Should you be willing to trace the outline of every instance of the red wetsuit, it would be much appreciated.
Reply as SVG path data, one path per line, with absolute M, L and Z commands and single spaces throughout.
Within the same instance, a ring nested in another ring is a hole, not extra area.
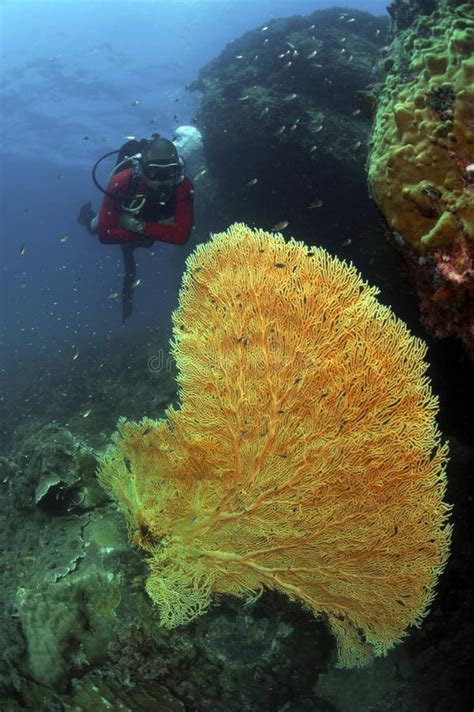
M 144 194 L 148 197 L 145 205 L 138 214 L 134 214 L 135 218 L 144 222 L 144 232 L 139 234 L 122 228 L 119 224 L 122 208 L 123 199 L 114 199 L 105 194 L 99 214 L 98 233 L 100 242 L 107 244 L 114 244 L 131 243 L 145 238 L 176 244 L 183 244 L 187 242 L 192 228 L 193 212 L 193 184 L 189 178 L 184 177 L 182 181 L 174 187 L 172 198 L 165 206 L 159 205 L 158 198 L 142 180 L 138 179 L 133 195 Z M 112 194 L 127 195 L 132 175 L 132 168 L 128 168 L 112 176 L 106 191 Z M 160 224 L 160 220 L 171 219 L 171 224 Z

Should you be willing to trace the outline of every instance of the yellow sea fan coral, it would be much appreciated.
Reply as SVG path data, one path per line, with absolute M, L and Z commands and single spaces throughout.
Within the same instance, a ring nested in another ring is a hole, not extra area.
M 449 506 L 444 503 L 446 446 L 441 445 L 435 419 L 437 404 L 425 375 L 424 343 L 410 335 L 404 323 L 376 300 L 377 290 L 364 283 L 354 268 L 321 250 L 237 224 L 198 247 L 188 260 L 174 322 L 173 352 L 178 365 L 180 406 L 168 409 L 166 421 L 120 422 L 115 442 L 101 461 L 100 479 L 126 515 L 134 542 L 150 554 L 147 590 L 160 609 L 162 625 L 173 628 L 206 611 L 214 593 L 253 598 L 265 588 L 280 590 L 327 620 L 338 641 L 340 667 L 358 666 L 388 649 L 405 635 L 408 625 L 419 624 L 433 598 L 435 583 L 447 560 L 450 536 Z

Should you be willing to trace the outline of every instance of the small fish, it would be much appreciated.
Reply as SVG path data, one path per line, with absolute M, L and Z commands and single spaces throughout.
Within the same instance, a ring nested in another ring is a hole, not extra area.
M 361 147 L 362 143 L 361 141 L 356 141 L 353 146 L 353 150 L 355 151 L 359 149 Z
M 278 55 L 278 58 L 281 59 L 285 57 L 286 55 L 286 53 L 282 53 Z
M 348 61 L 352 61 L 353 59 L 353 55 L 351 54 L 350 56 L 349 54 Z
M 247 100 L 251 97 L 248 95 L 246 95 L 242 97 L 239 97 L 238 101 L 242 101 L 242 102 Z
M 315 29 L 316 25 L 314 24 L 312 24 L 309 29 L 311 30 Z
M 251 187 L 257 184 L 258 180 L 258 178 L 254 178 L 250 180 L 246 183 L 247 187 Z
M 61 173 L 60 172 L 57 176 L 58 181 L 59 180 L 63 179 L 64 175 Z
M 349 23 L 355 22 L 355 18 L 350 18 L 346 21 Z
M 193 181 L 196 181 L 200 179 L 201 177 L 207 173 L 207 168 L 206 170 L 205 168 L 201 170 L 194 176 Z
M 119 294 L 118 292 L 111 292 L 113 293 L 109 294 L 107 298 L 110 299 L 114 299 L 118 298 Z
M 273 231 L 277 231 L 284 230 L 289 225 L 289 221 L 287 220 L 283 220 L 274 225 L 271 229 Z
M 323 206 L 323 201 L 319 199 L 315 199 L 317 200 L 312 201 L 308 207 L 308 209 L 315 209 L 319 208 Z
M 310 154 L 316 151 L 318 147 L 317 145 L 313 145 L 310 150 Z
M 297 126 L 298 128 L 299 123 L 298 119 L 290 128 L 289 130 L 292 131 L 296 130 Z
M 73 355 L 72 360 L 76 361 L 79 356 L 79 350 L 77 350 Z
M 26 248 L 24 244 L 22 243 L 20 247 L 20 251 L 19 252 L 20 256 L 23 256 L 25 254 L 26 250 Z
M 139 100 L 135 100 L 131 102 L 131 106 L 134 107 L 138 106 L 139 104 Z
M 265 107 L 262 111 L 259 116 L 259 118 L 261 118 L 267 114 L 269 113 L 269 107 Z
M 92 412 L 92 408 L 90 408 L 86 410 L 82 415 L 83 418 L 87 418 L 91 413 Z
M 286 42 L 287 45 L 292 49 L 296 48 L 295 47 L 295 45 L 290 42 Z
M 284 68 L 288 68 L 292 66 L 292 62 L 291 61 L 287 62 L 284 66 Z
M 141 279 L 139 278 L 132 283 L 131 288 L 135 288 L 139 286 L 141 283 Z
M 352 112 L 351 116 L 354 117 L 358 116 L 361 112 L 361 110 L 360 109 L 356 109 L 356 110 Z
M 243 55 L 236 55 L 235 58 L 240 60 L 241 59 L 243 58 Z
M 352 243 L 352 239 L 350 238 L 348 238 L 342 242 L 342 246 L 344 247 L 348 246 Z
M 68 235 L 64 235 L 60 237 L 59 240 L 61 243 L 65 243 L 68 239 Z
M 315 130 L 315 131 L 313 132 L 318 133 L 323 129 L 323 124 L 320 124 Z
M 318 53 L 318 52 L 319 51 L 315 50 L 314 51 L 310 53 L 307 57 L 308 61 L 309 60 L 315 57 Z
M 126 136 L 124 136 L 123 139 L 126 140 L 135 140 L 136 138 L 136 136 L 130 135 Z
M 299 96 L 295 93 L 291 93 L 293 94 L 288 95 L 283 98 L 283 100 L 287 102 L 292 101 Z
M 340 51 L 341 54 L 345 53 L 346 51 L 345 47 L 344 49 L 343 47 Z
M 268 26 L 265 26 L 261 28 L 261 31 L 264 32 L 268 30 Z
M 293 57 L 299 56 L 299 54 L 298 50 L 295 49 L 292 54 Z
M 269 39 L 267 38 L 265 38 L 263 44 L 267 44 L 269 41 Z
M 83 140 L 89 140 L 89 136 L 87 135 L 86 134 L 83 138 Z
M 280 135 L 286 130 L 286 126 L 284 125 L 282 125 L 274 134 L 275 136 L 279 136 Z
M 343 43 L 345 42 L 347 38 L 346 37 L 342 37 L 344 38 L 341 38 L 340 42 Z
M 380 29 L 376 29 L 375 35 L 378 36 L 379 36 L 380 32 Z

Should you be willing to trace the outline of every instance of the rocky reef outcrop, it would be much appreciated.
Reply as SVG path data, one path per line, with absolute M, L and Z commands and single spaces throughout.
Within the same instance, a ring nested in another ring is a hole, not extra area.
M 386 219 L 394 240 L 404 254 L 417 289 L 424 324 L 436 337 L 456 336 L 462 339 L 470 355 L 474 358 L 474 5 L 446 0 L 410 2 L 396 0 L 390 8 L 395 27 L 395 35 L 384 64 L 387 74 L 379 97 L 369 162 L 369 177 L 374 199 Z
M 365 162 L 378 67 L 388 30 L 388 20 L 354 10 L 332 8 L 301 16 L 273 20 L 229 43 L 219 56 L 202 69 L 190 88 L 203 92 L 196 122 L 203 134 L 207 173 L 195 176 L 198 190 L 203 197 L 201 185 L 205 183 L 214 211 L 214 229 L 238 219 L 270 229 L 275 224 L 288 222 L 290 232 L 314 239 L 316 225 L 319 241 L 332 214 L 341 216 L 341 204 L 347 225 L 353 226 L 362 219 L 361 204 L 367 202 Z

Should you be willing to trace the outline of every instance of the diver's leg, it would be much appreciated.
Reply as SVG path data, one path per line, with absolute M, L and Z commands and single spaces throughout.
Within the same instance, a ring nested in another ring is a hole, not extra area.
M 150 239 L 139 240 L 132 243 L 125 243 L 120 245 L 123 259 L 123 277 L 122 300 L 122 318 L 123 324 L 131 316 L 133 307 L 133 298 L 134 284 L 136 280 L 136 265 L 134 251 L 136 247 L 144 247 L 149 248 L 153 245 L 154 241 Z
M 150 248 L 154 245 L 155 241 L 154 239 L 150 238 L 145 238 L 138 240 L 134 240 L 133 244 L 135 248 L 138 247 L 146 248 Z
M 123 277 L 122 300 L 122 318 L 123 324 L 131 316 L 133 305 L 133 285 L 136 279 L 136 265 L 134 255 L 134 245 L 125 243 L 120 245 L 123 259 Z

